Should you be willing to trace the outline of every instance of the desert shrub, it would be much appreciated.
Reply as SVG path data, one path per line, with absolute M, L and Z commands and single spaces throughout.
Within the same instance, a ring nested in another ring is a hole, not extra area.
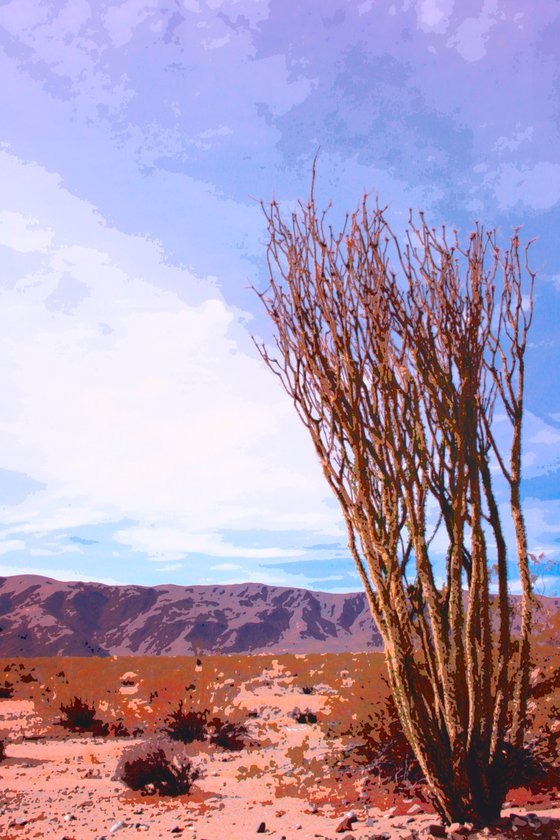
M 304 695 L 311 695 L 313 694 L 315 690 L 313 686 L 308 685 L 304 685 L 301 690 Z
M 208 717 L 208 713 L 204 711 L 189 709 L 184 700 L 180 700 L 177 709 L 170 713 L 165 722 L 164 730 L 172 739 L 186 743 L 204 740 L 207 733 Z
M 20 681 L 25 684 L 38 681 L 36 677 L 31 673 L 25 673 L 20 675 Z
M 516 786 L 528 788 L 533 794 L 558 789 L 560 785 L 560 727 L 549 721 L 544 725 L 539 727 L 537 731 L 533 731 L 520 753 L 517 765 L 517 772 L 514 782 Z
M 3 685 L 0 685 L 0 699 L 7 699 L 12 697 L 14 692 L 14 688 L 13 684 L 7 681 L 4 681 Z
M 146 794 L 158 793 L 162 796 L 179 796 L 189 792 L 193 783 L 200 775 L 200 771 L 193 765 L 184 748 L 167 739 L 161 738 L 130 747 L 123 752 L 117 766 L 115 777 L 133 790 L 140 790 Z
M 68 704 L 61 703 L 60 709 L 62 716 L 59 722 L 61 726 L 75 732 L 90 732 L 96 735 L 100 735 L 104 736 L 109 734 L 109 725 L 99 719 L 94 705 L 90 704 L 79 697 L 75 696 Z
M 114 737 L 136 737 L 144 732 L 141 727 L 137 727 L 130 729 L 121 717 L 116 720 L 108 723 L 108 734 Z
M 422 783 L 423 775 L 419 765 L 403 732 L 393 699 L 390 695 L 380 699 L 368 709 L 368 713 L 361 716 L 347 727 L 340 728 L 330 725 L 331 734 L 342 735 L 345 739 L 350 738 L 351 742 L 345 751 L 345 758 L 354 759 L 357 763 L 367 765 L 369 775 L 376 778 L 377 782 L 383 786 L 389 786 L 398 792 Z
M 299 707 L 295 707 L 291 714 L 291 716 L 297 723 L 302 724 L 312 724 L 317 723 L 317 715 L 313 711 L 308 708 L 302 711 Z
M 210 742 L 226 750 L 239 751 L 248 745 L 248 733 L 247 729 L 242 723 L 229 721 L 226 722 L 218 718 L 214 718 L 209 724 Z

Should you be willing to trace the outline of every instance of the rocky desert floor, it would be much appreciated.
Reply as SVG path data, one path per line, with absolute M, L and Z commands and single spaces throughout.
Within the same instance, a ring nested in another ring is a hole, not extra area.
M 424 796 L 421 781 L 401 750 L 387 702 L 380 654 L 309 656 L 87 658 L 0 660 L 0 691 L 0 723 L 6 756 L 0 764 L 0 839 L 49 838 L 56 840 L 84 840 L 142 835 L 148 838 L 182 837 L 197 840 L 245 840 L 259 834 L 273 838 L 354 838 L 358 840 L 436 837 L 560 838 L 560 792 L 546 780 L 512 791 L 501 825 L 477 831 L 468 826 L 453 826 L 445 831 Z M 162 737 L 182 750 L 199 774 L 188 793 L 176 796 L 160 795 L 149 786 L 133 791 L 117 776 L 123 753 Z M 534 723 L 553 737 L 559 726 L 554 665 L 545 659 L 534 681 L 539 714 Z M 211 725 L 187 746 L 169 738 L 192 710 Z M 220 731 L 228 737 L 216 738 L 216 718 L 230 726 Z

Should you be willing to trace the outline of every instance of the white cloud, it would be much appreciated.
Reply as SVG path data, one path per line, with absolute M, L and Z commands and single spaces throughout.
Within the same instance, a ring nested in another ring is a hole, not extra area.
M 69 582 L 72 581 L 85 581 L 103 583 L 109 585 L 124 585 L 125 581 L 118 580 L 111 577 L 103 576 L 98 576 L 90 573 L 84 574 L 83 570 L 79 571 L 73 569 L 61 568 L 40 568 L 29 566 L 22 570 L 21 566 L 16 566 L 5 564 L 0 564 L 0 577 L 6 577 L 24 575 L 34 575 L 52 578 L 59 581 Z
M 417 4 L 417 18 L 419 28 L 426 32 L 444 33 L 448 29 L 449 19 L 455 4 L 454 0 L 420 0 Z
M 548 424 L 542 419 L 530 412 L 526 412 L 524 420 L 523 461 L 523 476 L 527 479 L 534 478 L 557 470 L 560 466 L 560 430 Z
M 185 522 L 185 527 L 166 526 L 162 523 L 156 528 L 142 526 L 136 527 L 129 527 L 114 534 L 114 539 L 148 555 L 153 560 L 174 558 L 178 560 L 183 558 L 185 554 L 203 554 L 219 557 L 254 559 L 289 558 L 300 557 L 304 554 L 303 550 L 274 547 L 257 548 L 247 545 L 233 545 L 211 531 L 203 533 L 193 533 Z
M 10 553 L 14 551 L 18 551 L 25 548 L 25 542 L 22 540 L 13 539 L 11 540 L 6 540 L 0 541 L 0 555 Z
M 210 571 L 239 571 L 242 567 L 236 564 L 230 563 L 221 563 L 210 566 Z
M 492 150 L 502 153 L 516 151 L 523 143 L 532 141 L 534 136 L 534 126 L 528 126 L 523 130 L 519 127 L 514 133 L 508 136 L 502 136 L 497 139 Z
M 329 496 L 311 445 L 288 400 L 251 347 L 240 314 L 226 305 L 211 282 L 206 284 L 185 271 L 165 265 L 159 245 L 109 229 L 93 208 L 65 192 L 55 178 L 34 166 L 32 179 L 27 166 L 6 154 L 0 154 L 0 172 L 20 188 L 3 196 L 18 195 L 17 213 L 54 228 L 49 252 L 44 254 L 39 269 L 12 279 L 14 288 L 0 289 L 0 335 L 3 346 L 0 382 L 6 406 L 0 418 L 0 467 L 24 472 L 47 486 L 0 515 L 6 534 L 30 534 L 127 519 L 139 523 L 116 534 L 119 542 L 173 564 L 191 552 L 258 559 L 297 556 L 301 552 L 267 545 L 257 549 L 230 544 L 218 535 L 222 529 L 299 529 L 337 536 L 344 530 L 325 498 Z M 46 305 L 68 276 L 88 291 L 70 307 Z M 179 274 L 189 302 L 155 285 L 168 283 L 168 273 Z
M 59 556 L 66 553 L 79 554 L 84 554 L 83 549 L 76 545 L 64 545 L 58 544 L 48 548 L 31 548 L 28 552 L 31 557 Z
M 507 210 L 520 205 L 539 211 L 549 210 L 560 201 L 560 164 L 547 161 L 541 161 L 532 166 L 524 167 L 511 163 L 501 165 L 495 172 L 488 175 L 485 179 L 486 183 L 490 186 L 502 210 Z
M 184 565 L 180 563 L 171 563 L 164 566 L 160 567 L 160 571 L 165 572 L 174 572 L 184 568 Z
M 24 217 L 21 213 L 2 211 L 0 215 L 0 245 L 6 246 L 17 252 L 24 253 L 47 251 L 52 240 L 52 233 L 50 229 L 37 227 L 36 220 Z
M 111 3 L 104 13 L 104 23 L 113 44 L 117 48 L 122 47 L 128 43 L 132 37 L 136 28 L 147 18 L 157 13 L 158 4 L 156 0 L 125 0 L 117 5 Z
M 478 61 L 486 55 L 488 41 L 491 29 L 497 24 L 499 16 L 498 9 L 498 0 L 484 0 L 480 14 L 476 17 L 467 17 L 459 25 L 447 43 L 448 47 L 455 48 L 460 55 L 468 62 Z

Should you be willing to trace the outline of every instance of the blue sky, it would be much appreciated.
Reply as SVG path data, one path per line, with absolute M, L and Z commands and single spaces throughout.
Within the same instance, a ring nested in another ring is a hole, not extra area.
M 468 230 L 476 219 L 498 230 L 503 243 L 518 224 L 525 239 L 536 237 L 531 260 L 538 273 L 535 320 L 528 360 L 524 493 L 531 548 L 551 565 L 541 583 L 549 595 L 560 591 L 557 565 L 560 553 L 560 261 L 557 244 L 560 221 L 560 4 L 538 0 L 448 0 L 320 0 L 118 0 L 0 0 L 0 343 L 0 575 L 30 571 L 55 577 L 149 584 L 256 581 L 344 592 L 361 588 L 346 549 L 344 525 L 289 401 L 260 360 L 249 336 L 270 334 L 251 286 L 263 287 L 265 230 L 257 199 L 276 198 L 290 207 L 308 191 L 312 158 L 320 146 L 318 198 L 333 201 L 335 217 L 355 207 L 365 190 L 380 197 L 396 230 L 403 228 L 409 208 L 424 209 L 431 222 Z

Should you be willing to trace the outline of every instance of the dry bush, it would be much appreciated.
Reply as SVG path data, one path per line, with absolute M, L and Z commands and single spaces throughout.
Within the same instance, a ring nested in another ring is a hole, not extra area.
M 199 769 L 194 767 L 184 748 L 167 739 L 162 738 L 129 747 L 123 752 L 116 768 L 115 778 L 123 782 L 133 790 L 140 790 L 146 794 L 157 793 L 162 796 L 179 796 L 190 792 L 193 782 L 200 777 Z
M 422 784 L 423 776 L 419 765 L 403 732 L 393 700 L 390 696 L 383 704 L 378 704 L 368 719 L 359 721 L 346 733 L 355 741 L 353 748 L 355 755 L 366 762 L 369 776 L 379 785 L 385 787 L 389 785 L 396 792 L 408 791 L 411 786 Z
M 20 662 L 15 662 L 11 661 L 3 667 L 4 681 L 0 683 L 0 698 L 4 699 L 8 699 L 16 695 L 22 699 L 32 698 L 36 694 L 38 679 L 36 673 L 36 669 Z
M 303 724 L 313 724 L 317 723 L 317 714 L 308 708 L 301 711 L 299 707 L 295 707 L 292 712 L 290 716 L 294 719 L 296 723 Z
M 514 785 L 529 789 L 533 794 L 552 791 L 557 792 L 560 787 L 560 727 L 548 722 L 544 726 L 540 726 L 537 731 L 532 732 L 522 752 L 518 768 L 518 774 L 514 781 Z
M 105 723 L 97 717 L 97 712 L 94 704 L 89 703 L 78 696 L 76 696 L 68 703 L 61 703 L 60 706 L 61 717 L 58 722 L 61 726 L 74 732 L 90 732 L 95 735 L 101 736 L 105 736 L 109 734 L 109 728 L 107 723 Z
M 249 737 L 248 731 L 245 725 L 241 722 L 229 721 L 224 721 L 219 718 L 215 718 L 208 724 L 210 742 L 223 749 L 231 751 L 239 751 L 251 745 L 252 741 Z
M 182 698 L 179 702 L 177 709 L 171 712 L 165 723 L 164 730 L 168 736 L 174 740 L 180 741 L 184 743 L 191 743 L 194 741 L 204 741 L 207 735 L 208 713 L 206 710 L 202 711 L 198 711 L 187 707 L 185 702 Z
M 7 680 L 0 686 L 0 699 L 8 699 L 12 697 L 14 693 L 14 687 L 12 683 Z
M 73 732 L 88 732 L 97 737 L 133 737 L 139 734 L 144 730 L 137 728 L 131 730 L 125 724 L 122 718 L 118 718 L 109 714 L 107 717 L 100 715 L 98 707 L 80 697 L 74 696 L 70 702 L 60 704 L 60 711 L 63 715 L 57 720 L 57 724 Z
M 242 749 L 250 744 L 247 729 L 242 721 L 234 719 L 224 721 L 222 718 L 216 716 L 211 719 L 209 710 L 189 707 L 184 699 L 180 699 L 178 706 L 168 717 L 165 722 L 164 731 L 170 738 L 187 744 L 197 741 L 205 741 L 225 749 L 234 751 Z

